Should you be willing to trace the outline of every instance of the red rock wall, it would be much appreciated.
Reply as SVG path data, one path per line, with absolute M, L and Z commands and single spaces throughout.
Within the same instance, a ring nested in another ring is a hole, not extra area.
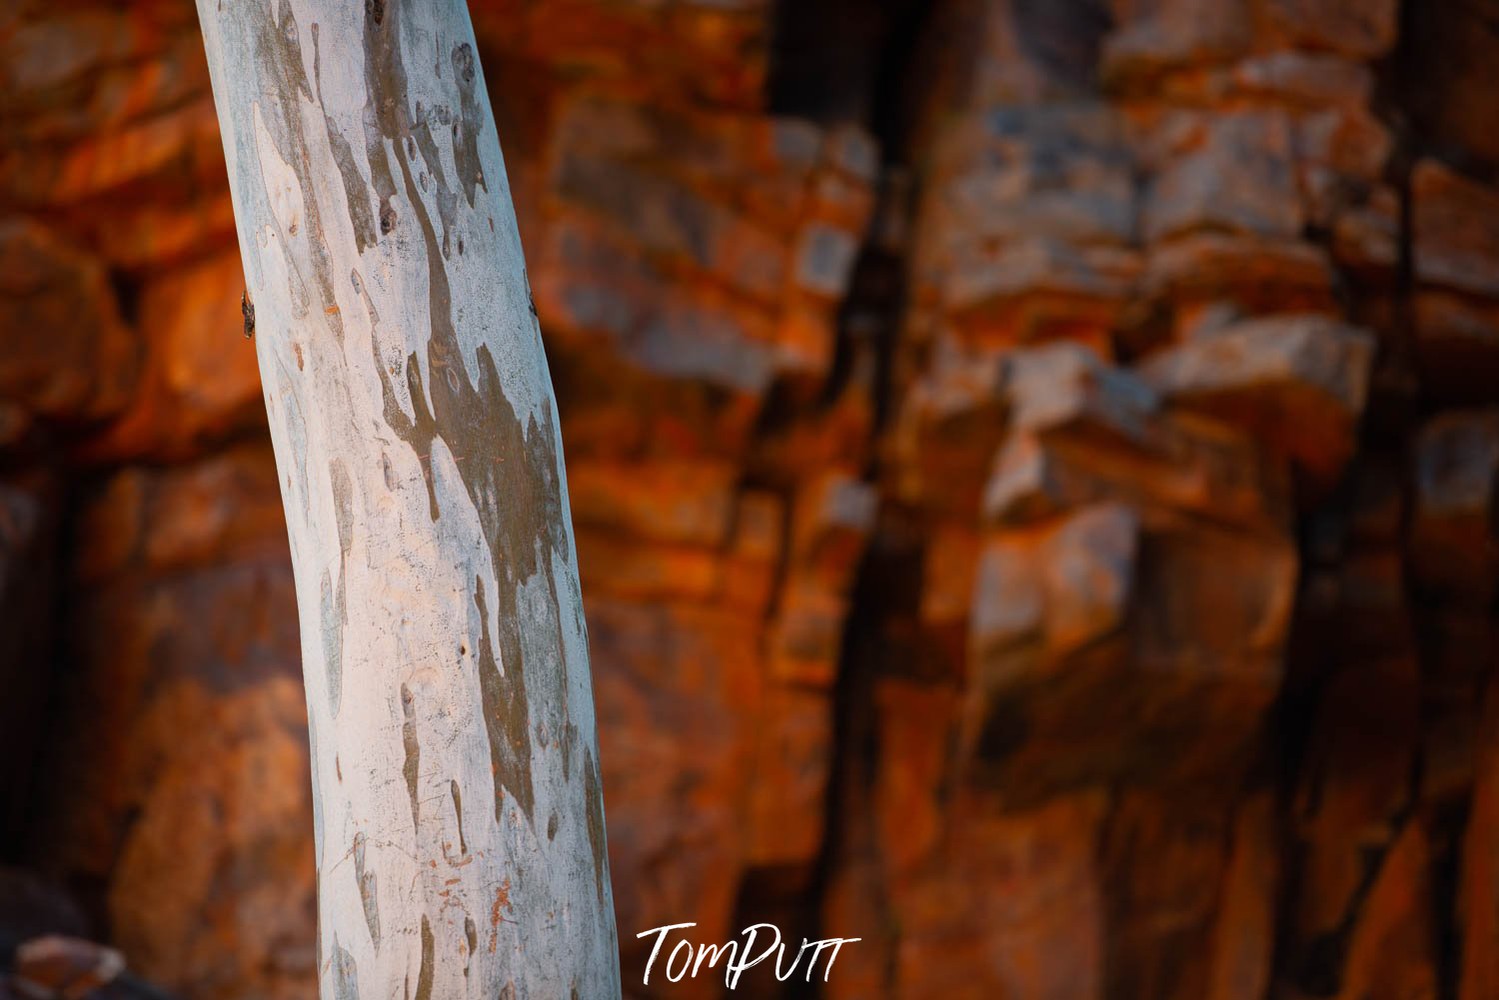
M 768 918 L 794 936 L 856 935 L 822 992 L 833 997 L 1080 998 L 1499 998 L 1499 706 L 1492 688 L 1499 424 L 1499 148 L 1490 101 L 1499 77 L 1499 6 L 1386 0 L 905 0 L 876 6 L 849 0 L 474 0 L 474 13 L 559 398 L 589 620 L 626 983 L 640 983 L 644 929 L 694 919 L 705 941 Z M 190 998 L 310 997 L 316 974 L 307 761 L 290 569 L 252 348 L 239 334 L 240 273 L 214 115 L 191 4 L 156 0 L 136 5 L 24 3 L 0 19 L 0 616 L 0 751 L 0 859 L 60 875 L 140 971 Z M 705 981 L 640 995 L 713 995 Z

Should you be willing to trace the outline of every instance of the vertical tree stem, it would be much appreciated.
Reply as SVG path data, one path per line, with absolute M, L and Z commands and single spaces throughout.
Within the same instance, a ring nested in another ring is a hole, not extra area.
M 587 648 L 555 403 L 528 288 L 511 199 L 466 7 L 462 0 L 415 3 L 332 0 L 198 0 L 224 145 L 294 563 L 311 739 L 319 895 L 321 993 L 328 998 L 616 998 L 620 990 Z M 227 326 L 224 350 L 245 348 Z

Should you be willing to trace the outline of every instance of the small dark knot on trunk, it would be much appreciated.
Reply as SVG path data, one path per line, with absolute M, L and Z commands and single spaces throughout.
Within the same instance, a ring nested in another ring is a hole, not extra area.
M 475 68 L 476 62 L 472 47 L 466 42 L 455 47 L 452 52 L 452 61 L 455 71 L 463 84 L 472 84 L 475 78 Z
M 241 310 L 242 310 L 244 335 L 246 339 L 252 338 L 255 331 L 255 308 L 246 290 L 242 295 Z

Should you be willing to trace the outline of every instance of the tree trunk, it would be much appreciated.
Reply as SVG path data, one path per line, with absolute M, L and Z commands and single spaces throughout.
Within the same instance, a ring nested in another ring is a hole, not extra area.
M 620 987 L 586 641 L 556 411 L 494 125 L 464 0 L 406 3 L 377 0 L 198 0 L 247 280 L 246 327 L 252 326 L 283 490 L 297 588 L 310 731 L 319 891 L 321 993 L 328 1000 L 619 996 Z

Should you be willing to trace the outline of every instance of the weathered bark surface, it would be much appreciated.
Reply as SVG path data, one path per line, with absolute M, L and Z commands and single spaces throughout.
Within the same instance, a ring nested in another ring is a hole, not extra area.
M 319 880 L 320 980 L 324 997 L 606 997 L 620 992 L 586 640 L 556 413 L 500 151 L 464 4 L 286 2 L 224 5 L 198 4 L 223 137 L 295 570 L 310 728 Z

